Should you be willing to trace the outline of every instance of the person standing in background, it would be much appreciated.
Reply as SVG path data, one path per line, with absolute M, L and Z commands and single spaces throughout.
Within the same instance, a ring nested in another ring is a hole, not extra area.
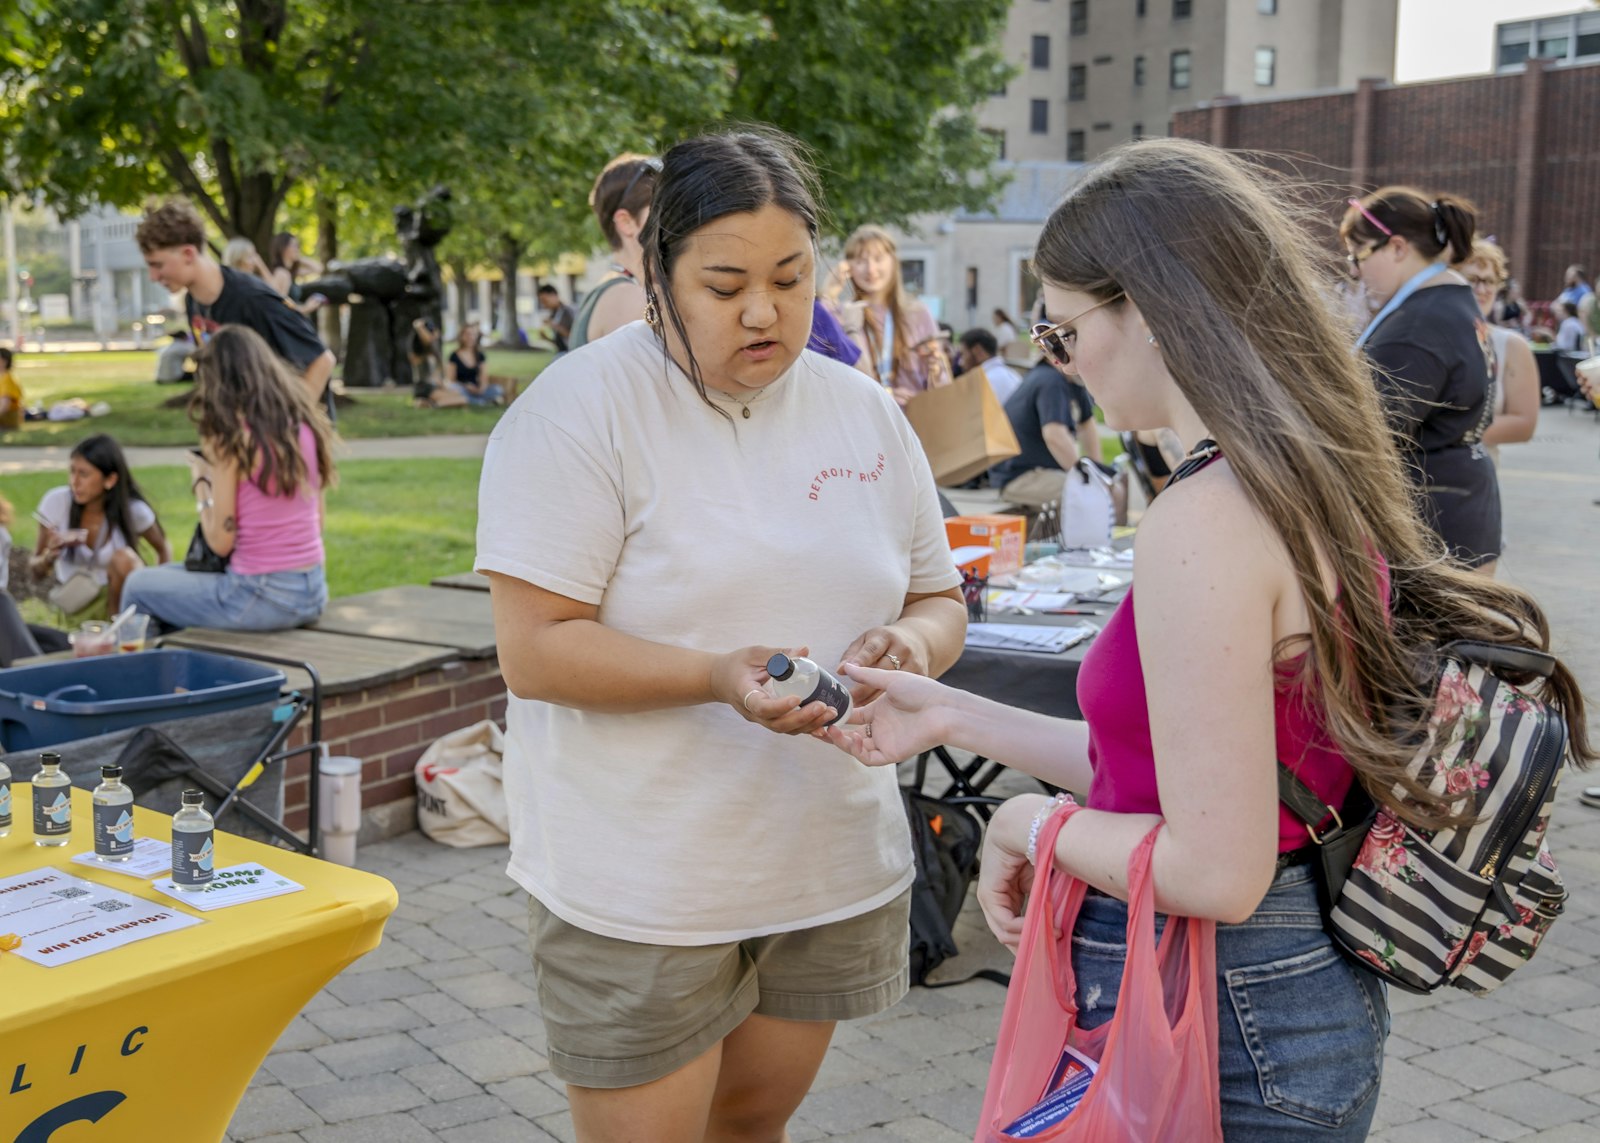
M 24 419 L 24 393 L 13 372 L 14 354 L 11 349 L 0 347 L 0 430 L 15 430 L 20 428 Z
M 1009 360 L 1018 353 L 1018 328 L 1004 309 L 996 308 L 993 312 L 993 320 L 992 331 L 998 346 L 998 354 L 1004 359 Z
M 961 334 L 960 341 L 963 369 L 982 368 L 995 396 L 1003 406 L 1017 390 L 1022 382 L 1022 378 L 999 354 L 999 349 L 996 336 L 983 328 L 975 328 Z
M 894 240 L 884 228 L 870 225 L 859 227 L 847 240 L 838 282 L 844 295 L 833 302 L 841 325 L 863 351 L 872 375 L 903 405 L 912 397 L 949 376 L 949 364 L 938 345 L 939 328 L 925 305 L 905 290 Z
M 1540 390 L 1536 360 L 1526 339 L 1510 328 L 1490 323 L 1489 329 L 1495 364 L 1493 383 L 1493 419 L 1483 435 L 1483 442 L 1497 464 L 1499 445 L 1529 441 L 1536 429 L 1540 404 Z M 1485 319 L 1489 320 L 1499 291 L 1505 286 L 1508 276 L 1508 261 L 1500 247 L 1489 240 L 1473 239 L 1471 257 L 1457 267 L 1467 281 Z
M 569 339 L 577 313 L 571 305 L 563 302 L 555 286 L 547 283 L 539 286 L 537 292 L 538 302 L 545 312 L 544 325 L 558 354 L 569 351 Z
M 609 162 L 597 178 L 588 200 L 613 255 L 610 275 L 583 296 L 567 338 L 570 349 L 575 350 L 645 316 L 645 296 L 639 281 L 644 256 L 638 239 L 647 221 L 661 162 L 657 157 L 623 153 Z

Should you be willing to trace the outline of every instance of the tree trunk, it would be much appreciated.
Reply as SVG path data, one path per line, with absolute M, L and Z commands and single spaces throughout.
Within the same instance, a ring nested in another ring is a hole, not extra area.
M 456 302 L 455 325 L 458 330 L 466 325 L 468 318 L 470 282 L 468 277 L 469 266 L 464 257 L 449 258 L 445 262 L 451 272 L 456 291 Z
M 257 172 L 236 178 L 236 192 L 225 196 L 229 219 L 235 230 L 235 234 L 225 235 L 224 239 L 239 236 L 249 239 L 266 260 L 270 256 L 271 244 L 275 230 L 276 214 L 287 188 L 280 185 L 273 175 L 267 172 Z
M 517 272 L 524 246 L 509 236 L 503 236 L 499 264 L 503 275 L 502 290 L 502 304 L 506 313 L 505 332 L 498 344 L 505 347 L 520 348 L 522 344 L 517 311 Z
M 325 186 L 319 186 L 316 196 L 315 207 L 318 228 L 317 255 L 325 268 L 338 257 L 338 241 L 337 237 L 338 205 L 336 193 Z M 321 335 L 325 343 L 340 360 L 344 356 L 341 324 L 342 306 L 326 305 L 321 310 Z

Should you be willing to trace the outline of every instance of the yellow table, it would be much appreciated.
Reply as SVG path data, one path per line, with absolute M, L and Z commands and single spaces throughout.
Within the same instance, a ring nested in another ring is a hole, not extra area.
M 218 1143 L 258 1067 L 284 1029 L 312 996 L 352 961 L 378 945 L 385 921 L 397 904 L 396 890 L 382 878 L 220 832 L 216 833 L 216 867 L 257 862 L 305 886 L 301 892 L 202 913 L 156 892 L 146 881 L 70 861 L 70 856 L 90 848 L 91 795 L 73 790 L 73 839 L 67 847 L 47 849 L 33 845 L 31 785 L 15 783 L 13 832 L 0 840 L 0 878 L 46 866 L 203 917 L 204 923 L 59 966 L 43 967 L 9 954 L 0 954 L 0 1143 L 110 1143 Z M 136 807 L 136 835 L 170 840 L 170 816 Z

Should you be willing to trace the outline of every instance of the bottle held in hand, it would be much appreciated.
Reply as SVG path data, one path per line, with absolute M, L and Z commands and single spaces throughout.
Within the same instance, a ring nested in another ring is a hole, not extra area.
M 767 670 L 771 680 L 768 686 L 770 693 L 779 698 L 798 696 L 801 700 L 801 707 L 820 700 L 836 712 L 826 725 L 833 725 L 847 718 L 853 706 L 853 700 L 849 690 L 839 679 L 810 659 L 778 653 L 772 656 L 767 663 Z

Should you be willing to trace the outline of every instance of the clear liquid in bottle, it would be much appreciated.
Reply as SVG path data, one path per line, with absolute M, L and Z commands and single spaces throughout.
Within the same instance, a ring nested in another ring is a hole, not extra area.
M 121 781 L 122 767 L 114 765 L 104 765 L 102 769 L 102 783 L 92 792 L 94 839 L 94 852 L 99 860 L 107 862 L 126 862 L 134 852 L 133 804 L 133 791 Z
M 204 808 L 202 792 L 196 790 L 185 790 L 182 796 L 182 807 L 172 820 L 172 881 L 182 891 L 203 892 L 209 887 L 214 875 L 214 819 Z
M 44 752 L 39 755 L 40 771 L 32 780 L 33 794 L 33 819 L 35 844 L 44 847 L 66 846 L 70 840 L 72 811 L 70 779 L 60 771 L 60 754 L 53 752 Z
M 767 670 L 771 680 L 767 688 L 776 697 L 798 696 L 802 707 L 816 701 L 822 701 L 836 712 L 826 725 L 840 723 L 848 717 L 853 705 L 851 693 L 844 683 L 810 659 L 778 653 L 772 656 L 767 663 Z

